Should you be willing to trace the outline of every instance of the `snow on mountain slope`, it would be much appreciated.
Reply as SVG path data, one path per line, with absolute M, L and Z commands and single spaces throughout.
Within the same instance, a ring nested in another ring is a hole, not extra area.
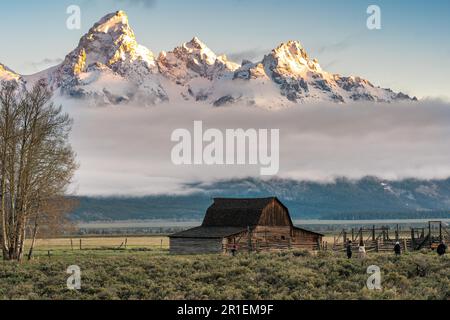
M 64 61 L 48 75 L 49 84 L 55 89 L 60 89 L 61 93 L 75 98 L 92 97 L 98 102 L 103 102 L 107 104 L 116 104 L 136 98 L 142 98 L 150 104 L 157 103 L 169 99 L 159 82 L 159 75 L 154 56 L 151 51 L 137 43 L 134 33 L 128 22 L 128 18 L 124 12 L 119 11 L 104 17 L 90 29 L 88 33 L 82 37 L 77 48 L 67 55 Z
M 183 88 L 181 94 L 186 100 L 193 99 L 197 101 L 202 101 L 207 100 L 212 93 L 215 81 L 221 81 L 232 80 L 234 73 L 240 66 L 227 60 L 226 55 L 218 56 L 195 36 L 191 41 L 183 44 L 170 52 L 162 52 L 158 58 L 157 63 L 161 74 Z
M 404 94 L 397 94 L 388 89 L 384 89 L 374 86 L 368 81 L 358 77 L 344 77 L 323 71 L 316 59 L 311 59 L 298 41 L 289 41 L 280 45 L 269 54 L 265 56 L 261 62 L 255 63 L 245 62 L 240 69 L 235 72 L 235 79 L 243 79 L 251 82 L 256 80 L 265 81 L 272 81 L 279 86 L 281 95 L 291 102 L 328 101 L 343 103 L 360 100 L 382 102 L 390 102 L 395 100 L 412 99 Z
M 186 43 L 170 52 L 162 52 L 158 58 L 158 65 L 161 73 L 167 77 L 171 78 L 179 84 L 185 84 L 190 80 L 197 77 L 203 77 L 213 81 L 216 78 L 227 78 L 229 79 L 233 77 L 233 72 L 239 68 L 239 65 L 228 61 L 226 56 L 218 56 L 195 36 L 191 41 Z
M 260 62 L 254 63 L 247 61 L 243 61 L 240 67 L 236 69 L 236 64 L 232 64 L 233 68 L 228 68 L 226 77 L 218 77 L 211 73 L 202 76 L 211 80 L 206 88 L 197 88 L 203 100 L 207 100 L 215 106 L 222 106 L 240 102 L 245 104 L 261 106 L 269 109 L 288 107 L 298 103 L 322 101 L 329 101 L 337 103 L 344 103 L 358 101 L 389 102 L 399 100 L 410 100 L 411 98 L 403 94 L 397 94 L 390 90 L 376 87 L 368 81 L 358 77 L 344 77 L 323 71 L 316 59 L 310 59 L 302 45 L 296 40 L 283 43 L 263 58 Z M 229 73 L 234 70 L 233 77 L 230 78 Z
M 0 86 L 2 82 L 13 82 L 17 83 L 19 90 L 23 90 L 25 87 L 26 82 L 23 77 L 4 65 L 0 63 Z
M 43 77 L 57 93 L 74 98 L 87 98 L 95 104 L 122 104 L 134 100 L 145 105 L 152 105 L 167 101 L 181 101 L 188 100 L 207 103 L 217 107 L 240 103 L 268 108 L 283 108 L 299 103 L 326 101 L 345 103 L 357 101 L 390 102 L 400 100 L 413 100 L 407 95 L 378 87 L 359 77 L 345 77 L 323 71 L 316 59 L 311 59 L 299 41 L 289 41 L 280 45 L 268 54 L 259 62 L 243 61 L 241 65 L 230 61 L 224 55 L 218 56 L 196 37 L 169 52 L 161 52 L 157 57 L 147 48 L 137 43 L 134 33 L 129 24 L 127 16 L 122 10 L 105 16 L 82 37 L 76 49 L 69 53 L 61 64 L 34 75 L 22 77 L 28 86 Z M 0 79 L 23 79 L 0 64 Z
M 10 69 L 4 65 L 0 63 L 0 81 L 19 81 L 21 80 L 21 76 Z

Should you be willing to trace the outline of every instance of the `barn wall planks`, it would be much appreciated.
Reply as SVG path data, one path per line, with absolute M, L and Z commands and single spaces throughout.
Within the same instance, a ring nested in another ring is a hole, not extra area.
M 320 235 L 288 226 L 284 227 L 280 226 L 276 227 L 264 226 L 257 226 L 249 233 L 245 232 L 225 238 L 224 241 L 225 248 L 229 250 L 236 243 L 241 250 L 249 250 L 251 245 L 253 251 L 261 251 L 292 248 L 315 250 L 318 249 L 318 244 L 322 242 L 322 238 Z
M 303 230 L 302 230 L 295 228 L 293 230 L 293 242 L 306 243 L 304 242 L 316 244 L 322 241 L 322 237 L 320 235 Z
M 267 207 L 263 209 L 258 225 L 263 226 L 290 226 L 291 223 L 288 211 L 277 201 L 273 200 Z
M 294 227 L 288 210 L 276 197 L 270 198 L 248 199 L 219 198 L 214 199 L 214 203 L 208 209 L 202 226 L 183 231 L 171 236 L 171 253 L 210 253 L 227 252 L 235 248 L 241 251 L 258 251 L 303 248 L 314 250 L 319 249 L 322 241 L 322 235 Z
M 193 238 L 170 238 L 170 253 L 175 254 L 196 254 L 217 253 L 221 253 L 223 249 L 222 239 L 215 239 Z

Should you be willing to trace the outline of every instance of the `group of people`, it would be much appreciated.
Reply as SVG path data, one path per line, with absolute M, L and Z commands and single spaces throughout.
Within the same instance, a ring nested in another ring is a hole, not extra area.
M 364 260 L 366 257 L 366 253 L 365 246 L 362 240 L 360 243 L 358 247 L 358 257 L 362 260 Z M 348 239 L 346 247 L 346 252 L 348 259 L 351 259 L 353 255 L 352 241 Z
M 366 258 L 366 251 L 365 246 L 363 241 L 361 240 L 359 244 L 358 251 L 358 257 L 362 260 Z M 444 241 L 442 240 L 439 245 L 438 245 L 436 250 L 439 256 L 441 256 L 445 255 L 447 247 Z M 348 240 L 346 248 L 347 258 L 351 259 L 353 255 L 352 241 Z M 402 248 L 400 244 L 401 243 L 397 241 L 394 247 L 394 251 L 395 255 L 400 256 L 402 252 Z
M 365 259 L 366 257 L 366 251 L 365 246 L 363 241 L 360 241 L 360 243 L 358 247 L 358 257 L 361 259 Z M 352 241 L 350 240 L 348 240 L 346 248 L 346 251 L 348 259 L 351 259 L 353 255 Z

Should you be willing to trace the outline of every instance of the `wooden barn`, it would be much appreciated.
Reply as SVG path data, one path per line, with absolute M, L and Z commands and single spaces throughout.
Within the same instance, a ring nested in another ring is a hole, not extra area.
M 269 198 L 247 199 L 218 198 L 214 199 L 214 203 L 208 208 L 203 222 L 201 226 L 170 235 L 170 252 L 176 254 L 207 253 L 225 253 L 234 248 L 237 252 L 275 250 L 300 248 L 311 250 L 319 250 L 323 235 L 318 233 L 295 227 L 292 222 L 288 209 L 275 197 Z

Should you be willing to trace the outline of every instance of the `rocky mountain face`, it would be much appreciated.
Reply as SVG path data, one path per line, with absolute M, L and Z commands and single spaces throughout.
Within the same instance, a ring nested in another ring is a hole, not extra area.
M 238 64 L 228 61 L 225 55 L 218 56 L 212 51 L 202 42 L 195 36 L 192 40 L 176 48 L 170 52 L 162 52 L 158 57 L 157 62 L 160 74 L 177 85 L 179 94 L 184 100 L 207 101 L 214 95 L 214 91 L 215 84 L 232 80 L 234 76 L 234 72 L 239 68 Z
M 268 54 L 260 63 L 244 63 L 242 67 L 235 72 L 235 78 L 248 80 L 255 79 L 270 80 L 277 84 L 280 88 L 281 95 L 293 102 L 305 101 L 324 100 L 342 103 L 363 100 L 379 102 L 387 102 L 411 98 L 401 94 L 395 93 L 388 89 L 383 89 L 375 86 L 368 81 L 358 77 L 344 77 L 323 71 L 316 59 L 310 59 L 306 51 L 298 41 L 290 41 L 281 45 Z
M 153 105 L 169 101 L 190 101 L 203 102 L 219 107 L 239 102 L 250 105 L 282 107 L 304 102 L 327 101 L 342 103 L 357 101 L 390 102 L 400 100 L 414 100 L 407 95 L 378 87 L 359 77 L 345 77 L 323 71 L 316 59 L 311 59 L 298 41 L 289 41 L 280 45 L 258 62 L 244 61 L 240 64 L 229 61 L 225 55 L 218 56 L 196 37 L 169 52 L 161 52 L 157 57 L 148 49 L 137 42 L 134 33 L 129 24 L 127 15 L 121 10 L 104 17 L 90 29 L 88 33 L 82 37 L 76 49 L 69 53 L 61 64 L 31 76 L 20 76 L 0 64 L 0 80 L 10 80 L 21 81 L 30 84 L 43 77 L 58 94 L 74 98 L 87 98 L 95 104 L 125 104 L 131 101 L 137 101 L 146 105 Z
M 65 60 L 50 74 L 49 81 L 53 88 L 60 89 L 62 94 L 77 98 L 91 97 L 101 102 L 115 104 L 126 102 L 136 97 L 143 97 L 151 104 L 168 100 L 168 97 L 158 80 L 158 70 L 153 53 L 145 47 L 138 44 L 133 31 L 129 26 L 128 18 L 124 12 L 119 11 L 104 17 L 90 29 L 88 33 L 82 37 L 77 48 L 66 56 Z

